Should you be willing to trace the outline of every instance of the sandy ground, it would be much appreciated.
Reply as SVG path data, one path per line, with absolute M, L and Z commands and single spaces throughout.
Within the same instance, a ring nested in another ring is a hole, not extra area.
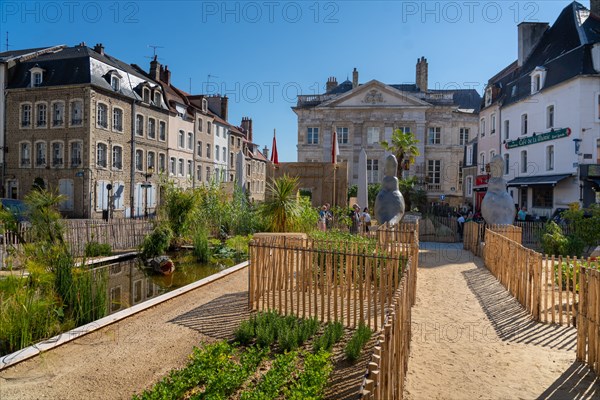
M 194 346 L 198 346 L 203 341 L 215 340 L 210 338 L 230 338 L 241 317 L 247 314 L 247 268 L 242 270 L 192 292 L 161 304 L 127 319 L 0 372 L 0 400 L 19 399 L 126 399 L 150 386 L 174 368 L 183 367 Z
M 422 243 L 421 263 L 418 275 L 417 303 L 413 311 L 413 338 L 405 399 L 600 399 L 600 387 L 589 370 L 575 360 L 575 332 L 573 328 L 532 323 L 517 303 L 482 265 L 481 261 L 454 244 Z M 19 399 L 126 399 L 150 386 L 173 369 L 184 366 L 193 347 L 205 341 L 231 337 L 240 320 L 248 316 L 247 303 L 247 269 L 227 277 L 34 358 L 0 372 L 0 400 Z M 364 367 L 337 362 L 327 398 L 356 399 L 356 384 L 360 385 Z
M 404 398 L 415 400 L 427 399 L 600 399 L 600 388 L 589 369 L 575 361 L 576 332 L 574 328 L 541 324 L 531 321 L 519 305 L 483 266 L 481 260 L 462 250 L 460 244 L 422 243 L 421 262 L 418 274 L 417 301 L 413 311 L 413 339 Z

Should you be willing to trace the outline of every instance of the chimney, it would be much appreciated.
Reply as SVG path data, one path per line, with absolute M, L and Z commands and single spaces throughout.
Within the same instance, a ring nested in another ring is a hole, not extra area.
M 535 48 L 546 31 L 549 27 L 549 23 L 531 22 L 523 22 L 518 25 L 518 66 L 520 67 L 524 64 L 531 53 Z
M 329 77 L 327 81 L 326 88 L 326 92 L 329 92 L 339 85 L 336 78 L 334 77 Z
M 247 140 L 252 143 L 253 138 L 252 135 L 252 119 L 248 117 L 243 117 L 242 120 L 241 126 L 244 130 L 245 131 Z
M 598 16 L 600 16 L 600 0 L 590 0 L 590 11 Z
M 355 68 L 353 69 L 352 78 L 352 87 L 353 89 L 357 87 L 358 87 L 358 73 L 357 68 Z
M 221 103 L 220 107 L 221 111 L 221 118 L 223 118 L 226 122 L 228 119 L 228 98 L 227 96 L 223 96 L 222 98 L 221 96 Z
M 269 160 L 269 148 L 265 145 L 262 152 L 266 159 Z
M 99 43 L 97 44 L 96 44 L 93 50 L 98 53 L 102 55 L 104 55 L 104 48 L 103 44 Z
M 162 69 L 160 64 L 157 60 L 157 56 L 155 55 L 153 59 L 150 63 L 150 67 L 149 74 L 152 79 L 156 81 L 160 81 L 161 79 L 161 71 Z
M 160 68 L 160 80 L 166 84 L 166 85 L 170 85 L 171 71 L 168 70 L 168 66 L 165 66 L 163 70 L 162 65 Z
M 428 65 L 427 60 L 424 56 L 417 60 L 416 69 L 416 85 L 421 92 L 426 92 L 428 89 Z

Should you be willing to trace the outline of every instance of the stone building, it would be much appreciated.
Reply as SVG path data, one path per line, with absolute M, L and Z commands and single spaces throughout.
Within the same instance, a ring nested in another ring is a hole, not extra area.
M 154 209 L 157 202 L 157 176 L 146 177 L 148 154 L 154 154 L 155 159 L 167 154 L 168 109 L 164 101 L 164 94 L 159 84 L 136 71 L 133 67 L 105 53 L 103 45 L 99 44 L 92 49 L 83 44 L 72 47 L 62 47 L 54 51 L 22 59 L 9 69 L 6 90 L 6 134 L 4 183 L 7 197 L 22 198 L 36 185 L 55 190 L 67 198 L 61 205 L 61 211 L 67 216 L 81 218 L 98 218 L 109 214 L 115 217 L 139 216 Z
M 358 71 L 354 68 L 352 80 L 338 84 L 336 78 L 328 78 L 325 94 L 298 96 L 297 105 L 291 109 L 298 115 L 298 162 L 330 162 L 332 151 L 332 131 L 336 130 L 339 144 L 339 162 L 348 162 L 348 184 L 357 184 L 359 153 L 363 147 L 367 154 L 367 177 L 369 183 L 378 183 L 382 180 L 385 152 L 379 143 L 383 140 L 389 141 L 394 130 L 399 129 L 412 132 L 419 141 L 418 146 L 421 154 L 406 175 L 417 177 L 420 187 L 426 190 L 430 201 L 441 201 L 456 205 L 462 204 L 462 164 L 464 146 L 477 129 L 477 116 L 481 99 L 478 93 L 473 89 L 433 90 L 428 88 L 428 65 L 425 57 L 417 60 L 415 84 L 386 84 L 376 80 L 359 85 Z

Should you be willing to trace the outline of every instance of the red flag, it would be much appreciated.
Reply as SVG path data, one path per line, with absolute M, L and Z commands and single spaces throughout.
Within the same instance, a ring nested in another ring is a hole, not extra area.
M 276 140 L 275 131 L 274 129 L 274 133 L 272 145 L 272 151 L 270 160 L 273 164 L 278 165 L 279 161 L 278 160 L 278 156 Z
M 337 132 L 335 129 L 333 132 L 332 151 L 332 163 L 335 164 L 337 163 L 337 156 L 339 156 L 339 149 L 337 137 Z

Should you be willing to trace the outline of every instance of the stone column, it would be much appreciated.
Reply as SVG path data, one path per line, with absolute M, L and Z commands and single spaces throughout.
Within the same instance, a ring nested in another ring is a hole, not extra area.
M 368 191 L 367 168 L 367 155 L 365 149 L 362 147 L 359 155 L 358 172 L 358 187 L 357 200 L 361 208 L 368 207 Z

